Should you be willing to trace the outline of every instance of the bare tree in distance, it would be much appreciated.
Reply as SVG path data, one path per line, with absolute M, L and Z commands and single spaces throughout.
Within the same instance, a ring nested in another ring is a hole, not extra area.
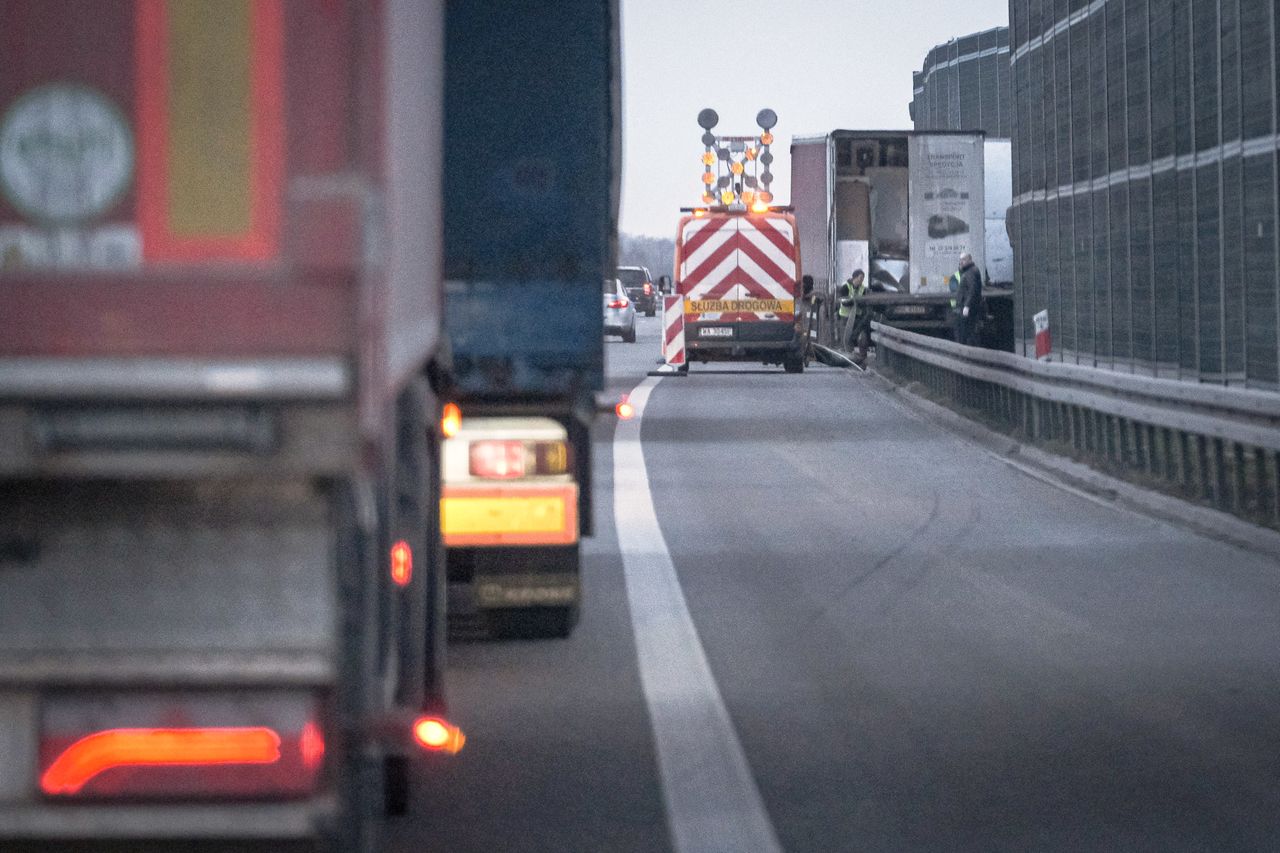
M 674 240 L 640 235 L 624 234 L 619 234 L 619 245 L 618 262 L 620 266 L 645 266 L 655 280 L 662 275 L 673 275 L 674 267 Z

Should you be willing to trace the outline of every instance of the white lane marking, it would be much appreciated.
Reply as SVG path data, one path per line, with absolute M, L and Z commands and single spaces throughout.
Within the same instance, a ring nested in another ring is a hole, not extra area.
M 653 730 L 668 822 L 675 852 L 780 853 L 781 849 L 753 776 L 698 637 L 656 515 L 640 441 L 642 415 L 653 387 L 660 380 L 650 377 L 629 395 L 636 413 L 633 419 L 617 423 L 614 441 L 614 510 L 642 682 Z

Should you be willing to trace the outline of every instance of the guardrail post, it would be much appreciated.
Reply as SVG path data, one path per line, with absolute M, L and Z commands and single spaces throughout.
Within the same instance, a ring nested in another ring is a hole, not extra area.
M 1247 470 L 1243 446 L 1236 442 L 1231 442 L 1232 482 L 1232 499 L 1234 511 L 1239 514 L 1245 512 L 1249 504 L 1247 480 Z

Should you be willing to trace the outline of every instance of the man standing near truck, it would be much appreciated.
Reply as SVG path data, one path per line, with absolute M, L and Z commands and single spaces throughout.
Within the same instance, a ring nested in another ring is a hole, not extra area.
M 857 268 L 841 286 L 839 295 L 840 299 L 838 311 L 841 346 L 847 350 L 851 347 L 858 311 L 857 300 L 866 293 L 865 276 L 863 270 Z
M 974 263 L 970 253 L 965 252 L 960 255 L 960 280 L 957 292 L 958 316 L 956 324 L 956 342 L 967 346 L 976 344 L 978 323 L 981 315 L 982 295 L 982 280 L 981 273 Z

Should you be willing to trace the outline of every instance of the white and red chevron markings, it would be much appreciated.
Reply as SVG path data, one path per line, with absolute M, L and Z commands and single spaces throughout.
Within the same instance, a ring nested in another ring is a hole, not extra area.
M 662 355 L 668 365 L 679 366 L 686 363 L 684 324 L 684 298 L 677 295 L 664 296 Z
M 680 287 L 688 302 L 759 300 L 784 303 L 787 310 L 735 312 L 699 312 L 692 304 L 686 308 L 693 320 L 743 321 L 764 320 L 793 321 L 797 270 L 794 226 L 787 218 L 776 216 L 711 216 L 688 221 L 682 233 Z

